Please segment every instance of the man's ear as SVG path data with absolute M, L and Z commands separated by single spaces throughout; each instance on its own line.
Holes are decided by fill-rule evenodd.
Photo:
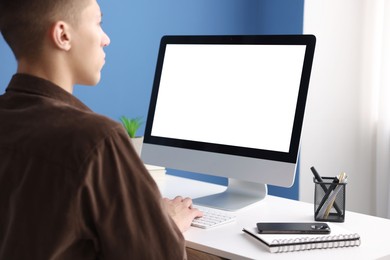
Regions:
M 66 23 L 62 21 L 59 21 L 52 25 L 50 36 L 53 43 L 57 48 L 67 51 L 69 51 L 71 47 L 71 30 L 70 26 Z

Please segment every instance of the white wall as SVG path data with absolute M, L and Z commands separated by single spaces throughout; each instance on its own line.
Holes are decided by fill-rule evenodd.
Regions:
M 304 129 L 302 138 L 301 157 L 300 201 L 313 202 L 314 188 L 310 167 L 315 166 L 318 172 L 324 176 L 335 176 L 344 170 L 348 175 L 347 194 L 346 205 L 348 210 L 370 214 L 374 214 L 374 182 L 371 170 L 372 155 L 369 134 L 365 129 L 365 120 L 362 111 L 361 103 L 364 102 L 364 87 L 362 83 L 362 67 L 363 55 L 362 51 L 364 36 L 364 16 L 365 0 L 305 0 L 304 25 L 304 33 L 316 35 L 317 41 L 307 106 Z

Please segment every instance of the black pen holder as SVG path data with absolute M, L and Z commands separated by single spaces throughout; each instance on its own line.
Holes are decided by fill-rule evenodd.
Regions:
M 315 184 L 314 205 L 314 216 L 316 221 L 335 222 L 344 222 L 345 218 L 345 210 L 346 188 L 346 183 L 338 183 L 334 182 L 335 178 L 329 177 L 322 177 L 322 182 L 317 181 L 315 178 L 313 179 Z

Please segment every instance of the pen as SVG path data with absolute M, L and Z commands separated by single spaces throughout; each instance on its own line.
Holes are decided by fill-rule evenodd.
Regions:
M 315 178 L 319 183 L 324 192 L 327 193 L 328 190 L 326 186 L 323 182 L 323 180 L 314 167 L 313 165 L 311 168 L 310 168 Z M 341 210 L 338 206 L 337 203 L 334 203 L 334 207 L 338 214 L 342 215 L 342 211 Z
M 339 183 L 339 179 L 336 177 L 335 177 L 332 183 L 324 196 L 321 201 L 315 213 L 315 215 L 319 215 L 318 214 L 320 211 L 322 207 L 329 197 L 330 193 L 336 188 L 338 183 Z
M 337 187 L 336 187 L 334 191 L 329 197 L 330 202 L 329 200 L 327 207 L 326 205 L 325 218 L 328 218 L 330 211 L 332 207 L 335 203 L 336 197 L 338 193 L 342 187 L 341 185 Z M 340 183 L 346 183 L 347 181 L 347 176 L 344 171 L 343 173 L 342 173 L 338 176 L 339 182 Z M 325 207 L 326 203 L 325 203 L 323 207 Z

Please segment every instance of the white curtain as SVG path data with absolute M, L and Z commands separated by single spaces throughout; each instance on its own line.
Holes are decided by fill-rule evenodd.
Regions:
M 365 0 L 364 16 L 362 17 L 364 26 L 364 39 L 362 43 L 363 57 L 361 104 L 362 112 L 366 117 L 366 122 L 369 128 L 369 138 L 371 138 L 371 147 L 366 148 L 372 150 L 372 175 L 374 179 L 375 203 L 375 212 L 377 216 L 390 218 L 390 0 Z

